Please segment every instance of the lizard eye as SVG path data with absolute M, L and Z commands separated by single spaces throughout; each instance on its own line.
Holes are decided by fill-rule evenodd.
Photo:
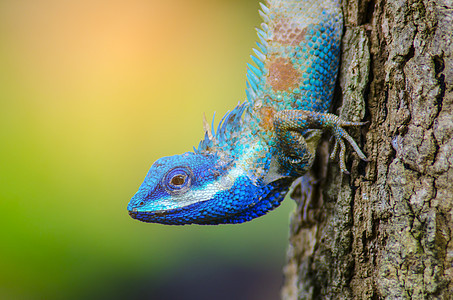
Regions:
M 191 182 L 192 176 L 193 178 L 192 171 L 187 167 L 176 167 L 167 172 L 167 173 L 164 177 L 163 181 L 163 185 L 168 193 L 172 195 L 181 194 L 185 192 L 190 188 Z
M 171 184 L 175 186 L 178 186 L 182 185 L 186 182 L 187 176 L 183 175 L 176 175 L 171 178 L 170 183 Z

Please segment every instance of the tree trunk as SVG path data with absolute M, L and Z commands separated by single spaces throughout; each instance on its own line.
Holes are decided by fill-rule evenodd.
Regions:
M 341 109 L 332 110 L 348 120 L 366 120 L 370 123 L 359 129 L 350 128 L 350 132 L 368 156 L 369 162 L 360 161 L 349 147 L 347 164 L 351 175 L 341 174 L 337 160 L 329 161 L 329 142 L 320 145 L 318 157 L 312 172 L 300 180 L 292 196 L 299 203 L 291 221 L 288 261 L 285 271 L 286 280 L 282 293 L 283 299 L 453 299 L 453 244 L 452 239 L 453 215 L 453 1 L 394 0 L 388 1 L 345 0 L 343 4 L 345 31 L 337 101 L 342 102 Z

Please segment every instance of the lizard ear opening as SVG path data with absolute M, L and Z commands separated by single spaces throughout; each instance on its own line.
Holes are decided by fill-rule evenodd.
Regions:
M 267 185 L 280 179 L 284 178 L 288 178 L 291 176 L 284 175 L 279 171 L 282 170 L 282 166 L 280 164 L 278 160 L 274 155 L 271 159 L 271 161 L 269 169 L 266 175 L 263 180 L 263 183 Z

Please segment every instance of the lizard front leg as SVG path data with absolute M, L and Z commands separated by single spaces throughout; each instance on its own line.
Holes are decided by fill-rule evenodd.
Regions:
M 345 173 L 349 173 L 345 164 L 345 148 L 344 139 L 348 141 L 358 155 L 363 160 L 368 160 L 354 140 L 342 127 L 349 126 L 360 126 L 366 124 L 362 122 L 351 122 L 345 121 L 335 115 L 328 113 L 319 113 L 311 111 L 301 110 L 283 110 L 276 113 L 274 117 L 274 126 L 277 137 L 277 155 L 281 166 L 290 173 L 304 174 L 312 165 L 315 155 L 316 147 L 322 131 L 327 129 L 332 133 L 336 140 L 334 150 L 332 154 L 335 155 L 339 144 L 340 148 L 340 169 Z

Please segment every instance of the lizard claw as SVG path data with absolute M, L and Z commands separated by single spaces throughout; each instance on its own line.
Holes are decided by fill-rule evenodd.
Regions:
M 340 150 L 339 155 L 340 163 L 339 161 L 341 171 L 346 174 L 350 174 L 346 167 L 345 160 L 345 155 L 346 149 L 345 144 L 343 139 L 347 140 L 357 154 L 361 160 L 368 162 L 366 155 L 362 151 L 353 138 L 342 128 L 339 126 L 362 126 L 368 122 L 349 122 L 343 121 L 334 128 L 333 133 L 336 139 L 335 143 L 334 148 L 330 156 L 331 159 L 333 159 L 338 151 L 338 145 L 340 146 Z
M 347 170 L 346 166 L 345 161 L 345 152 L 346 150 L 345 145 L 343 140 L 339 140 L 340 148 L 339 158 L 340 160 L 340 168 L 342 172 L 349 175 L 351 173 Z
M 335 139 L 335 142 L 334 147 L 330 155 L 330 158 L 332 161 L 335 157 L 338 151 L 338 149 L 339 143 L 337 139 Z
M 365 125 L 369 123 L 369 121 L 361 122 L 343 121 L 345 120 L 339 119 L 340 121 L 338 125 L 345 127 L 350 126 L 361 126 Z

